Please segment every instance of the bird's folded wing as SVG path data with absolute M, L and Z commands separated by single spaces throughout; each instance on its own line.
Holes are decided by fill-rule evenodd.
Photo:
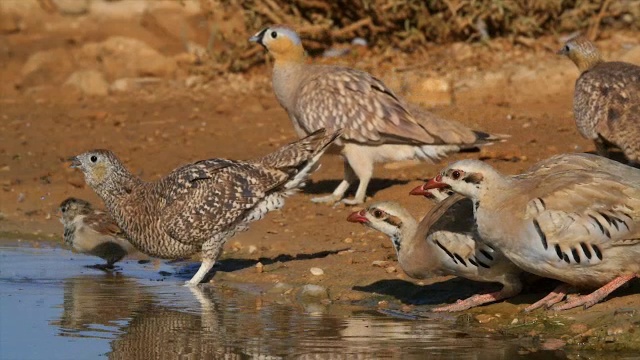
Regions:
M 427 132 L 406 109 L 402 101 L 378 79 L 365 72 L 346 68 L 331 68 L 331 71 L 320 72 L 306 81 L 299 89 L 295 106 L 295 114 L 302 128 L 308 133 L 324 127 L 330 130 L 344 128 L 343 139 L 366 144 L 378 144 L 382 142 L 404 144 L 431 144 L 443 142 Z
M 602 253 L 604 249 L 615 246 L 633 245 L 640 242 L 640 229 L 637 225 L 640 207 L 640 187 L 620 182 L 620 178 L 610 174 L 593 170 L 573 170 L 542 176 L 538 186 L 529 192 L 532 199 L 527 204 L 525 218 L 528 228 L 536 232 L 540 242 L 535 244 L 535 248 L 548 250 L 553 259 L 554 250 L 558 260 L 563 260 L 568 263 L 580 263 L 584 265 L 602 260 Z
M 185 244 L 202 243 L 218 233 L 229 230 L 236 222 L 240 221 L 245 213 L 259 202 L 275 188 L 284 183 L 289 178 L 286 173 L 247 162 L 224 160 L 206 160 L 185 166 L 175 171 L 158 183 L 158 194 L 165 197 L 166 205 L 162 211 L 162 223 L 166 224 L 165 231 L 173 238 Z
M 106 213 L 98 210 L 95 210 L 90 213 L 86 215 L 83 220 L 87 227 L 92 229 L 100 234 L 109 236 L 118 237 L 125 237 L 124 233 L 118 226 L 112 218 Z

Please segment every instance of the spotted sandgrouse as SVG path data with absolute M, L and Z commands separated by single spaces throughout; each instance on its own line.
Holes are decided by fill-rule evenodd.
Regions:
M 275 94 L 280 104 L 287 112 L 299 136 L 304 136 L 320 128 L 334 129 L 345 128 L 342 137 L 336 142 L 344 159 L 344 178 L 331 195 L 315 198 L 316 202 L 339 202 L 352 183 L 359 179 L 359 184 L 354 199 L 343 201 L 348 204 L 356 204 L 364 202 L 368 185 L 373 174 L 374 163 L 412 159 L 436 161 L 451 153 L 505 138 L 470 129 L 459 123 L 445 120 L 416 106 L 407 104 L 392 92 L 383 82 L 366 72 L 344 67 L 313 64 L 306 64 L 305 52 L 298 34 L 287 26 L 273 26 L 261 30 L 249 40 L 263 45 L 275 59 L 272 82 Z
M 186 285 L 195 285 L 201 282 L 215 263 L 225 242 L 238 231 L 246 229 L 249 223 L 261 219 L 270 211 L 280 209 L 284 204 L 286 196 L 297 190 L 318 166 L 318 160 L 327 147 L 340 135 L 339 131 L 328 134 L 322 128 L 307 137 L 285 146 L 275 152 L 260 159 L 245 161 L 218 159 L 203 160 L 180 167 L 162 179 L 152 182 L 143 181 L 128 171 L 113 153 L 107 150 L 93 150 L 77 156 L 72 160 L 72 167 L 80 168 L 84 173 L 86 182 L 103 200 L 116 222 L 136 247 L 146 254 L 162 258 L 181 258 L 197 253 L 202 253 L 202 263 L 199 270 Z
M 611 149 L 620 148 L 631 165 L 640 165 L 640 66 L 623 62 L 605 62 L 595 45 L 584 37 L 578 37 L 568 41 L 558 53 L 567 56 L 574 62 L 581 74 L 576 81 L 575 86 L 573 110 L 575 119 L 579 132 L 586 138 L 594 141 L 599 154 L 608 157 Z

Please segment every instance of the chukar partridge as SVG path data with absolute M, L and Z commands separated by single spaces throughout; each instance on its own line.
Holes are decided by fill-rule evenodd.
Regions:
M 605 62 L 595 45 L 583 37 L 577 37 L 568 41 L 558 53 L 568 56 L 575 64 L 581 73 L 575 83 L 574 102 L 573 108 L 576 123 L 579 131 L 585 138 L 593 140 L 600 155 L 609 156 L 609 151 L 612 147 L 621 149 L 630 164 L 640 164 L 640 66 L 623 62 Z
M 74 157 L 71 165 L 82 170 L 87 183 L 103 200 L 118 225 L 137 248 L 147 254 L 161 258 L 179 258 L 201 253 L 202 263 L 198 271 L 185 285 L 195 285 L 201 282 L 215 263 L 225 242 L 238 231 L 246 229 L 249 223 L 261 219 L 270 211 L 280 209 L 284 204 L 286 196 L 296 191 L 317 167 L 319 158 L 330 144 L 340 135 L 340 131 L 327 134 L 323 130 L 319 130 L 260 159 L 249 161 L 218 159 L 203 160 L 180 167 L 162 179 L 152 182 L 143 181 L 128 171 L 113 153 L 107 150 L 93 150 Z
M 112 218 L 106 212 L 96 209 L 87 201 L 71 197 L 63 201 L 59 207 L 61 215 L 60 221 L 64 226 L 63 236 L 65 243 L 80 253 L 96 256 L 106 260 L 107 264 L 98 264 L 90 267 L 102 269 L 113 269 L 115 264 L 127 255 L 137 254 L 137 250 L 131 244 Z
M 475 131 L 459 123 L 443 119 L 416 106 L 406 104 L 378 79 L 366 72 L 344 67 L 306 63 L 305 51 L 297 32 L 285 26 L 274 26 L 261 30 L 249 40 L 263 45 L 275 59 L 272 80 L 274 92 L 280 104 L 287 112 L 298 135 L 302 137 L 320 128 L 334 129 L 343 127 L 344 131 L 340 139 L 336 142 L 344 159 L 344 178 L 331 195 L 315 198 L 314 202 L 336 202 L 341 200 L 352 183 L 359 179 L 359 183 L 354 199 L 342 201 L 347 204 L 359 204 L 365 201 L 367 187 L 372 178 L 374 163 L 415 159 L 436 161 L 451 153 L 500 140 L 506 137 Z
M 482 243 L 474 229 L 475 226 L 471 201 L 457 194 L 450 197 L 436 190 L 422 191 L 418 188 L 411 192 L 415 195 L 426 195 L 433 199 L 443 199 L 419 223 L 399 204 L 392 202 L 377 202 L 358 212 L 354 212 L 346 219 L 351 222 L 361 223 L 385 234 L 391 239 L 397 254 L 399 263 L 405 273 L 412 278 L 421 279 L 436 275 L 454 275 L 481 282 L 497 282 L 503 284 L 503 289 L 497 292 L 476 295 L 453 304 L 436 308 L 431 311 L 460 311 L 517 295 L 523 288 L 519 277 L 521 270 L 504 257 L 501 253 Z
M 447 187 L 473 200 L 478 231 L 483 240 L 495 249 L 500 249 L 511 261 L 524 270 L 545 277 L 553 278 L 580 288 L 599 288 L 593 293 L 573 299 L 554 309 L 563 310 L 579 306 L 589 307 L 600 301 L 617 288 L 640 274 L 640 202 L 640 170 L 603 158 L 595 160 L 593 155 L 572 154 L 557 156 L 543 166 L 534 166 L 534 170 L 519 176 L 505 176 L 486 163 L 472 160 L 462 160 L 449 165 L 424 186 L 428 189 Z M 550 306 L 564 299 L 565 289 L 561 287 L 526 310 L 532 310 L 543 305 Z M 572 158 L 583 162 L 584 168 L 580 164 L 569 166 Z M 552 163 L 561 163 L 554 170 Z M 568 160 L 562 165 L 563 156 Z

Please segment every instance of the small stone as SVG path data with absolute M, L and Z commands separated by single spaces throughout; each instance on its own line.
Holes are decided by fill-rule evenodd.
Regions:
M 260 262 L 259 262 L 255 265 L 257 273 L 263 273 L 264 269 L 264 265 Z
M 377 305 L 379 306 L 377 307 L 384 308 L 388 308 L 389 304 L 390 303 L 386 300 L 383 300 L 379 301 Z
M 256 246 L 254 245 L 250 245 L 248 248 L 248 252 L 249 254 L 253 254 L 257 252 L 258 250 Z
M 321 268 L 315 267 L 311 267 L 310 270 L 311 274 L 315 276 L 320 276 L 324 274 L 324 272 Z
M 385 270 L 388 273 L 393 273 L 397 271 L 396 267 L 392 266 L 388 266 L 390 267 L 386 267 Z
M 346 238 L 342 241 L 345 243 L 349 243 L 347 244 L 353 243 L 353 239 L 349 237 Z
M 24 193 L 19 193 L 17 197 L 17 202 L 20 203 L 24 202 L 24 201 L 26 197 Z
M 613 336 L 606 336 L 604 339 L 605 342 L 608 343 L 612 343 L 616 341 L 615 337 Z
M 377 267 L 385 268 L 385 267 L 389 266 L 390 262 L 388 261 L 381 260 L 377 260 L 372 262 L 372 266 Z
M 515 325 L 518 324 L 519 320 L 518 318 L 514 318 L 511 322 L 511 325 Z
M 479 314 L 475 316 L 475 320 L 479 323 L 482 324 L 487 323 L 495 319 L 495 317 L 487 314 Z
M 279 282 L 272 287 L 272 288 L 267 291 L 268 293 L 279 294 L 285 294 L 289 292 L 294 288 L 293 285 L 287 283 Z

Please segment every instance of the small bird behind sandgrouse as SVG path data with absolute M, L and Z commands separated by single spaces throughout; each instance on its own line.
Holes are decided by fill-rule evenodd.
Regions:
M 608 62 L 604 61 L 601 54 L 593 43 L 583 37 L 578 37 L 568 41 L 558 53 L 569 57 L 575 64 L 581 73 L 575 83 L 574 102 L 573 106 L 575 119 L 579 131 L 585 138 L 593 140 L 600 155 L 609 157 L 611 149 L 619 148 L 624 154 L 630 165 L 640 166 L 640 66 L 623 62 Z
M 107 263 L 94 265 L 90 267 L 106 270 L 114 268 L 114 264 L 126 256 L 139 253 L 127 239 L 125 235 L 112 218 L 106 212 L 96 209 L 88 201 L 71 197 L 63 201 L 59 207 L 61 215 L 60 221 L 64 226 L 64 242 L 79 252 L 99 257 L 107 261 Z
M 178 168 L 160 180 L 149 182 L 141 180 L 128 171 L 113 153 L 107 150 L 93 150 L 74 157 L 71 166 L 82 170 L 87 183 L 103 200 L 116 222 L 136 247 L 146 254 L 157 257 L 173 259 L 201 253 L 202 263 L 198 271 L 185 285 L 196 285 L 201 282 L 217 260 L 226 241 L 238 231 L 245 230 L 251 222 L 261 219 L 270 211 L 280 209 L 284 204 L 285 198 L 302 186 L 309 175 L 319 167 L 318 160 L 326 149 L 341 133 L 337 131 L 328 134 L 322 129 L 302 139 L 287 145 L 268 155 L 258 159 L 243 161 L 220 159 L 201 160 Z
M 316 198 L 312 201 L 333 203 L 339 201 L 352 205 L 365 202 L 367 186 L 372 178 L 375 163 L 416 159 L 427 161 L 437 161 L 453 153 L 498 141 L 503 141 L 506 136 L 489 134 L 471 129 L 462 124 L 444 119 L 415 105 L 407 103 L 400 98 L 381 81 L 367 72 L 340 66 L 309 64 L 299 35 L 287 26 L 272 26 L 257 33 L 249 40 L 263 45 L 275 59 L 272 80 L 275 96 L 288 114 L 298 135 L 302 137 L 320 128 L 335 129 L 344 128 L 343 135 L 336 143 L 344 160 L 344 178 L 331 195 Z M 354 199 L 342 199 L 348 189 L 357 180 L 359 184 Z

